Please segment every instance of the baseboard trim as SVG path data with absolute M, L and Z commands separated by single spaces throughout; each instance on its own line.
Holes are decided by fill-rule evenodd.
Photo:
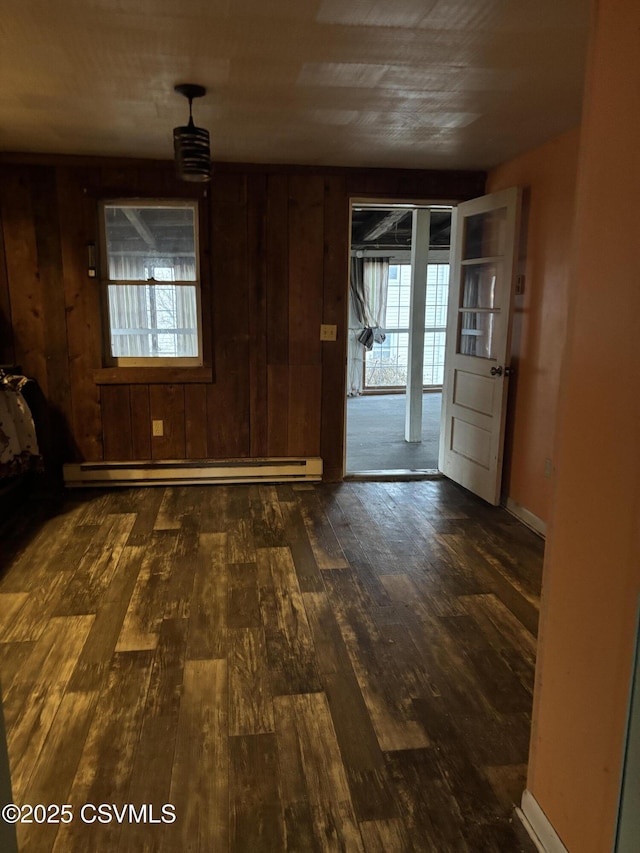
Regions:
M 540 536 L 546 539 L 546 523 L 533 513 L 511 498 L 507 498 L 504 506 L 507 511 Z
M 521 808 L 516 808 L 516 813 L 540 853 L 568 853 L 567 849 L 562 842 L 555 830 L 530 791 L 524 790 L 522 797 Z
M 67 487 L 94 487 L 148 485 L 230 484 L 268 482 L 272 483 L 318 481 L 322 480 L 323 464 L 321 458 L 296 458 L 265 458 L 191 461 L 179 460 L 163 460 L 144 462 L 111 462 L 68 464 L 64 466 L 64 482 Z

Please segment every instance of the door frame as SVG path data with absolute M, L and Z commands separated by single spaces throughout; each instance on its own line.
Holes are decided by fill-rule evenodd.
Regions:
M 419 208 L 450 209 L 452 213 L 452 227 L 455 216 L 455 210 L 460 201 L 456 200 L 431 199 L 399 197 L 392 197 L 368 196 L 361 194 L 348 197 L 349 212 L 348 221 L 348 255 L 349 263 L 346 280 L 345 319 L 345 336 L 344 353 L 345 365 L 343 391 L 346 401 L 346 392 L 348 385 L 349 329 L 350 293 L 350 263 L 352 248 L 352 241 L 353 223 L 352 216 L 354 207 L 361 205 L 376 208 L 383 208 L 406 207 L 407 211 Z M 347 473 L 347 407 L 345 403 L 344 410 L 342 446 L 343 446 L 342 463 L 342 479 L 348 478 L 355 475 Z M 440 476 L 438 469 L 429 469 L 428 476 Z M 452 239 L 450 240 L 449 253 L 449 265 L 451 266 Z M 447 321 L 446 338 L 449 334 L 449 327 Z M 444 262 L 440 260 L 435 262 Z

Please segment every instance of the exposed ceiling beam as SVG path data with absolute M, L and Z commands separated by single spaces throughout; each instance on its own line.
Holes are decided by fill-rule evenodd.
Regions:
M 391 229 L 392 226 L 394 225 L 407 215 L 409 211 L 405 207 L 405 209 L 391 211 L 370 230 L 362 239 L 364 241 L 370 241 L 374 240 Z
M 121 208 L 127 219 L 128 219 L 144 242 L 151 248 L 155 250 L 157 248 L 155 239 L 152 233 L 142 219 L 138 211 L 132 208 L 125 206 Z

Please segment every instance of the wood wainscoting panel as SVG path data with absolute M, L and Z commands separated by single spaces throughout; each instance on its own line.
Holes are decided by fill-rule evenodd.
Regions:
M 9 289 L 9 283 L 6 260 L 2 207 L 2 200 L 0 195 L 0 363 L 8 365 L 16 364 L 12 325 L 11 320 L 11 301 Z M 2 171 L 0 171 L 0 185 L 2 182 Z
M 32 157 L 1 163 L 0 210 L 4 263 L 0 272 L 0 304 L 11 325 L 5 344 L 6 354 L 39 382 L 48 404 L 51 455 L 56 463 L 99 462 L 118 453 L 134 461 L 164 458 L 210 459 L 295 455 L 323 457 L 325 480 L 340 481 L 343 467 L 350 199 L 356 197 L 457 200 L 477 196 L 484 174 L 262 165 L 216 164 L 216 178 L 209 189 L 178 181 L 170 163 L 93 158 L 73 159 Z M 105 310 L 100 269 L 92 276 L 88 268 L 88 245 L 101 249 L 100 201 L 121 198 L 197 198 L 200 212 L 203 366 L 190 368 L 106 367 Z M 130 385 L 131 440 L 117 437 L 111 404 L 117 397 L 99 389 L 107 385 Z M 160 441 L 150 433 L 151 408 L 167 425 L 167 435 Z M 337 325 L 336 342 L 319 341 L 320 324 Z
M 249 175 L 247 182 L 247 252 L 249 295 L 249 321 L 248 328 L 250 344 L 249 354 L 250 424 L 250 456 L 263 456 L 267 455 L 268 436 L 267 329 L 267 236 L 266 227 L 267 193 L 267 180 L 265 174 Z
M 206 459 L 208 453 L 207 438 L 208 430 L 207 407 L 207 386 L 203 384 L 184 385 L 185 405 L 185 421 L 186 459 Z
M 71 387 L 73 440 L 77 449 L 74 456 L 87 461 L 99 461 L 103 459 L 102 419 L 99 389 L 93 379 L 93 371 L 101 367 L 103 362 L 103 331 L 101 294 L 98 282 L 87 275 L 87 244 L 98 242 L 98 222 L 96 201 L 89 193 L 97 178 L 93 170 L 61 167 L 57 169 L 58 209 L 55 213 L 59 216 L 62 252 L 68 345 L 68 356 Z
M 72 451 L 70 439 L 71 409 L 71 389 L 67 347 L 67 329 L 64 290 L 64 272 L 59 218 L 51 216 L 51 211 L 57 209 L 59 204 L 55 170 L 50 167 L 32 166 L 30 171 L 32 206 L 38 257 L 38 272 L 42 289 L 42 315 L 45 326 L 45 351 L 47 355 L 47 371 L 46 394 L 49 405 L 50 435 L 47 440 L 45 451 L 57 460 L 69 456 Z
M 289 180 L 289 261 L 288 265 L 289 339 L 288 361 L 292 365 L 319 365 L 321 361 L 320 325 L 323 321 L 323 266 L 324 244 L 323 230 L 324 220 L 324 183 L 321 176 L 291 176 Z
M 151 453 L 152 459 L 162 460 L 177 459 L 184 459 L 186 454 L 185 431 L 185 386 L 181 385 L 149 385 L 151 421 L 161 420 L 163 424 L 163 436 L 151 436 Z
M 321 422 L 319 414 L 320 410 L 322 375 L 321 365 L 304 364 L 306 365 L 292 365 L 289 369 L 289 396 L 288 439 L 288 455 L 293 456 L 309 455 L 320 456 Z
M 151 460 L 151 434 L 152 430 L 151 423 L 149 385 L 129 385 L 130 397 L 133 460 Z
M 349 201 L 346 190 L 346 180 L 342 177 L 331 177 L 326 179 L 324 193 L 324 235 L 323 294 L 323 323 L 336 325 L 338 330 L 338 340 L 322 343 L 321 455 L 323 459 L 326 481 L 336 481 L 342 479 L 344 463 L 344 445 L 346 390 L 346 371 L 349 289 Z M 338 395 L 337 388 L 344 392 Z
M 102 386 L 100 390 L 103 432 L 104 460 L 109 461 L 128 461 L 134 459 L 130 387 L 126 385 L 116 385 L 112 386 Z
M 9 170 L 6 166 L 2 168 L 0 196 L 4 236 L 6 269 L 10 300 L 15 356 L 17 362 L 27 374 L 35 378 L 45 394 L 47 393 L 46 334 L 43 287 L 38 262 L 37 235 L 35 226 L 31 187 L 31 173 L 28 166 Z
M 267 178 L 266 267 L 267 309 L 267 362 L 269 366 L 287 365 L 289 361 L 289 229 L 288 223 L 289 211 L 289 189 L 287 176 L 283 174 L 270 174 Z

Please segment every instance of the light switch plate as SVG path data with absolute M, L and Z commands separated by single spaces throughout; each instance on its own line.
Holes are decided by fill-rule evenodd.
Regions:
M 163 420 L 152 420 L 152 435 L 155 437 L 161 437 L 164 435 L 163 426 Z
M 337 326 L 328 324 L 322 324 L 320 328 L 320 341 L 337 341 Z

